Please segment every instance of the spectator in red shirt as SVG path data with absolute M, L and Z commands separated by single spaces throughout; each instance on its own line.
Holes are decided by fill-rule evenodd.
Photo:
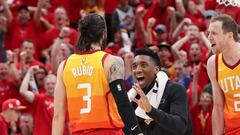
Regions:
M 54 90 L 56 82 L 56 76 L 51 74 L 47 75 L 44 79 L 44 86 L 46 90 L 46 93 L 44 94 L 35 94 L 31 91 L 29 89 L 29 85 L 30 77 L 37 71 L 39 67 L 38 66 L 34 66 L 29 69 L 24 78 L 21 85 L 20 90 L 21 95 L 30 103 L 33 105 L 34 110 L 33 114 L 34 120 L 34 126 L 33 135 L 51 135 L 52 121 L 54 112 L 53 107 L 53 100 Z
M 59 37 L 59 34 L 63 27 L 67 27 L 68 16 L 67 15 L 66 10 L 62 7 L 58 7 L 55 11 L 54 13 L 56 25 L 55 24 L 54 28 L 47 30 L 44 36 L 44 42 L 45 40 L 42 50 L 47 49 L 53 44 L 55 39 L 58 38 L 62 39 L 66 42 L 72 45 L 73 47 L 76 43 L 79 35 L 78 32 L 74 29 L 70 28 L 70 32 L 69 32 L 68 36 L 64 37 Z
M 0 63 L 0 113 L 1 111 L 2 103 L 6 100 L 10 98 L 17 98 L 18 96 L 18 86 L 20 83 L 20 77 L 16 78 L 13 76 L 17 76 L 15 74 L 16 68 L 14 64 L 10 62 L 8 66 L 7 63 Z
M 17 121 L 19 117 L 19 110 L 27 108 L 25 106 L 21 106 L 21 104 L 19 100 L 15 99 L 9 99 L 3 102 L 2 111 L 0 114 L 0 131 L 1 135 L 8 135 L 8 127 L 9 129 L 8 125 L 10 124 L 14 126 Z M 11 129 L 10 131 L 10 135 L 13 131 L 13 133 L 16 132 L 16 129 Z
M 18 69 L 20 69 L 21 74 L 23 75 L 27 72 L 28 68 L 35 65 L 42 66 L 44 67 L 44 64 L 40 62 L 34 58 L 34 54 L 36 49 L 34 43 L 30 40 L 25 40 L 22 44 L 20 55 L 20 62 L 16 65 Z
M 199 97 L 199 102 L 193 106 L 191 110 L 190 109 L 192 124 L 193 122 L 193 127 L 194 135 L 212 135 L 212 99 L 211 89 L 211 85 L 206 85 Z M 207 90 L 210 89 L 210 91 Z

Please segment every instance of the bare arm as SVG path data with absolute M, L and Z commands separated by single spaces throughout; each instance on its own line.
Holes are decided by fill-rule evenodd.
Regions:
M 211 83 L 213 90 L 213 104 L 212 121 L 212 127 L 213 135 L 223 135 L 224 133 L 224 117 L 223 113 L 224 109 L 224 98 L 223 93 L 216 79 L 216 73 L 215 68 L 216 70 L 215 63 L 215 55 L 211 56 L 213 57 L 210 57 L 207 63 L 207 67 L 208 75 L 211 81 Z
M 209 40 L 207 38 L 204 32 L 200 32 L 200 36 L 202 40 L 204 45 L 205 45 L 208 50 L 207 55 L 206 53 L 206 58 L 210 58 L 208 57 L 210 56 L 212 51 L 211 52 L 212 47 L 211 49 L 211 44 Z
M 144 25 L 143 18 L 144 10 L 141 6 L 139 9 L 137 9 L 136 13 L 137 11 L 137 20 L 136 25 L 139 30 L 140 28 L 140 32 L 142 34 L 137 36 L 140 36 L 142 39 L 143 43 L 146 43 L 146 39 L 144 38 L 148 35 L 145 34 L 147 34 L 145 30 Z
M 188 33 L 186 36 L 180 39 L 174 43 L 171 47 L 173 54 L 178 55 L 179 55 L 180 51 L 180 49 L 184 44 L 185 43 L 188 41 L 189 37 Z M 176 58 L 179 58 L 179 56 L 176 56 Z
M 65 119 L 66 113 L 66 94 L 65 87 L 63 81 L 63 66 L 65 61 L 63 61 L 59 66 L 57 74 L 57 81 L 54 94 L 54 115 L 52 125 L 52 135 L 62 135 L 64 130 Z
M 182 15 L 184 15 L 186 11 L 184 7 L 183 0 L 175 0 L 176 4 L 176 8 L 178 12 L 179 11 Z
M 20 87 L 20 93 L 28 102 L 33 103 L 34 99 L 34 94 L 33 92 L 29 90 L 29 82 L 32 75 L 34 71 L 32 71 L 38 67 L 34 66 L 30 68 L 26 74 L 24 78 Z
M 176 39 L 179 35 L 184 29 L 184 26 L 187 24 L 191 24 L 191 20 L 188 18 L 184 18 L 181 22 L 176 28 L 173 32 L 172 37 L 170 38 Z
M 12 22 L 13 18 L 12 12 L 11 11 L 8 5 L 5 1 L 6 0 L 0 0 L 0 4 L 3 6 L 5 15 L 6 15 L 8 23 L 9 24 Z
M 110 55 L 110 56 L 107 57 L 104 63 L 104 70 L 107 77 L 108 83 L 109 81 L 110 90 L 114 98 L 118 109 L 118 113 L 119 113 L 125 125 L 126 130 L 132 134 L 140 134 L 141 132 L 141 130 L 138 124 L 137 119 L 134 112 L 132 105 L 131 105 L 129 100 L 125 89 L 123 79 L 124 81 L 124 64 L 123 60 L 119 57 Z
M 144 34 L 144 38 L 146 41 L 144 42 L 148 45 L 153 44 L 152 37 L 152 28 L 156 21 L 156 19 L 152 17 L 148 19 L 147 30 L 146 34 Z
M 41 15 L 41 11 L 43 4 L 43 0 L 38 0 L 37 8 L 35 12 L 34 10 L 34 21 L 37 23 L 39 23 Z

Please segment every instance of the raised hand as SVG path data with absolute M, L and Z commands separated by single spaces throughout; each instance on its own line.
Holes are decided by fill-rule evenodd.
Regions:
M 150 104 L 148 99 L 146 95 L 145 95 L 143 91 L 139 85 L 140 84 L 134 84 L 133 87 L 140 96 L 140 99 L 132 98 L 131 100 L 134 102 L 141 108 L 146 112 L 148 113 L 149 112 L 153 109 L 152 108 L 151 104 Z

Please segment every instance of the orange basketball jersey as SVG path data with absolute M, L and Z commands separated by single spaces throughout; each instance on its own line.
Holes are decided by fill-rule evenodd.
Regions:
M 110 91 L 109 85 L 107 81 L 103 67 L 103 61 L 107 54 L 102 51 L 94 51 L 90 52 L 81 54 L 73 54 L 67 59 L 66 64 L 64 68 L 63 75 L 63 80 L 66 88 L 67 102 L 69 117 L 71 131 L 74 132 L 84 130 L 102 128 L 123 128 L 124 125 L 118 113 L 117 107 L 113 97 Z
M 222 54 L 220 53 L 216 58 L 216 68 L 217 66 L 216 76 L 219 84 L 224 94 L 225 99 L 224 112 L 224 119 L 225 129 L 226 135 L 240 135 L 240 59 L 239 62 L 232 66 L 228 65 L 224 60 Z

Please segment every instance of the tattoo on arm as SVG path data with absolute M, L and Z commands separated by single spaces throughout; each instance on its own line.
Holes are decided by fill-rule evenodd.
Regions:
M 115 80 L 120 79 L 124 79 L 124 64 L 123 60 L 119 59 L 117 59 L 113 61 L 111 66 L 110 67 L 109 71 L 108 72 L 108 77 L 109 83 Z

